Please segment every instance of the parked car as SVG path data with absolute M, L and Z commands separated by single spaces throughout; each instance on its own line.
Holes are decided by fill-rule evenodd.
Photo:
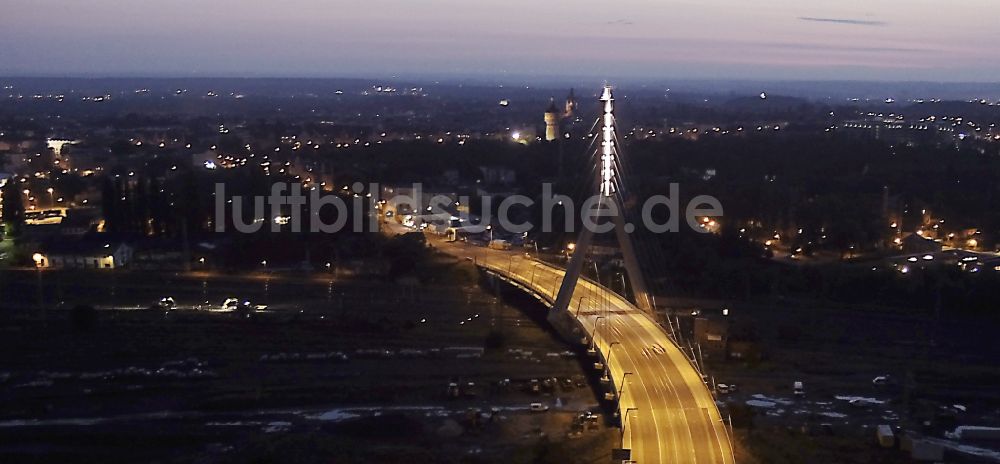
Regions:
M 176 303 L 173 297 L 168 296 L 162 298 L 157 302 L 157 306 L 159 309 L 169 311 L 175 309 Z
M 246 311 L 261 311 L 267 309 L 267 305 L 254 305 L 248 300 L 240 300 L 236 298 L 227 298 L 222 305 L 222 311 L 235 311 L 239 310 Z
M 597 424 L 601 414 L 594 413 L 593 411 L 587 411 L 579 414 L 578 419 L 579 422 L 584 423 Z

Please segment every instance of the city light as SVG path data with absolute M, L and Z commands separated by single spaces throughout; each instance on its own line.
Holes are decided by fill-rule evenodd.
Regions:
M 477 23 L 478 3 L 453 14 L 416 4 L 299 10 L 245 2 L 225 10 L 201 9 L 163 16 L 206 20 L 171 28 L 180 35 L 228 16 L 243 21 L 221 41 L 190 34 L 206 53 L 161 53 L 137 62 L 74 28 L 74 40 L 46 43 L 42 34 L 4 63 L 21 72 L 83 74 L 81 57 L 97 57 L 109 77 L 0 77 L 0 156 L 0 271 L 15 329 L 0 345 L 15 354 L 14 370 L 0 374 L 1 394 L 25 404 L 0 421 L 32 445 L 16 449 L 27 462 L 77 442 L 70 461 L 163 461 L 173 454 L 162 446 L 121 448 L 122 441 L 188 440 L 190 460 L 212 460 L 225 449 L 239 462 L 297 453 L 304 442 L 317 461 L 365 460 L 389 445 L 395 460 L 557 460 L 636 462 L 764 462 L 779 454 L 789 462 L 947 460 L 990 445 L 960 435 L 1000 422 L 1000 407 L 973 394 L 990 386 L 992 314 L 1000 261 L 995 185 L 1000 177 L 1000 102 L 985 59 L 961 60 L 881 45 L 916 44 L 905 31 L 928 30 L 941 50 L 955 50 L 954 33 L 970 39 L 962 57 L 985 58 L 996 8 L 940 8 L 922 24 L 907 4 L 906 29 L 897 10 L 780 12 L 785 19 L 768 25 L 755 4 L 710 12 L 692 2 L 683 9 L 553 7 Z M 490 46 L 462 35 L 490 33 L 505 21 L 518 32 L 549 23 L 551 37 L 516 34 Z M 773 47 L 740 33 L 739 24 L 802 40 L 808 47 Z M 166 411 L 198 411 L 192 420 L 210 432 L 193 434 L 159 420 Z M 599 38 L 666 34 L 682 48 Z M 619 83 L 570 89 L 577 75 L 623 76 Z M 132 48 L 160 50 L 170 37 L 150 29 Z M 72 423 L 82 415 L 99 418 L 104 441 Z M 31 24 L 26 3 L 10 10 L 10 24 Z M 399 426 L 435 439 L 392 441 Z M 99 5 L 88 5 L 113 31 L 116 16 Z M 254 48 L 248 30 L 277 43 Z M 713 27 L 727 32 L 704 54 Z M 110 75 L 123 72 L 168 75 L 154 79 Z M 73 24 L 73 8 L 48 18 Z M 128 420 L 103 420 L 117 411 L 128 412 Z M 915 390 L 907 372 L 922 373 Z

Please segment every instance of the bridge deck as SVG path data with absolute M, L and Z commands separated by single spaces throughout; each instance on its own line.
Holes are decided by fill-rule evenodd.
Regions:
M 632 450 L 632 461 L 640 463 L 733 463 L 734 459 L 728 432 L 712 395 L 699 374 L 681 351 L 654 320 L 625 299 L 593 282 L 581 279 L 575 288 L 570 310 L 607 361 L 613 384 L 621 391 L 619 409 L 622 414 L 628 412 L 622 446 Z M 513 254 L 486 254 L 477 258 L 477 265 L 498 275 L 537 297 L 548 306 L 552 305 L 564 274 L 562 269 Z

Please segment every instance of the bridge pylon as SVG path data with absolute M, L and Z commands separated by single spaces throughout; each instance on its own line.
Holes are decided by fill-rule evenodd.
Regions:
M 585 220 L 563 278 L 553 309 L 560 312 L 570 310 L 574 290 L 579 279 L 596 231 L 608 231 L 613 228 L 621 251 L 637 307 L 650 313 L 653 309 L 652 300 L 636 254 L 631 235 L 635 228 L 634 224 L 627 223 L 625 217 L 626 205 L 622 198 L 623 190 L 619 162 L 620 153 L 614 109 L 614 100 L 611 86 L 605 84 L 600 100 L 603 108 L 601 119 L 601 137 L 597 152 L 600 156 L 594 158 L 600 163 L 595 185 L 599 191 L 599 201 L 583 213 L 589 221 Z

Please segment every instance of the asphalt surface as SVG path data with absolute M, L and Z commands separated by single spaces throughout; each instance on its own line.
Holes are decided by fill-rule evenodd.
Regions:
M 619 411 L 624 416 L 623 448 L 631 449 L 631 460 L 638 463 L 734 463 L 734 457 L 726 425 L 710 391 L 683 352 L 670 339 L 665 331 L 651 317 L 617 294 L 593 282 L 581 279 L 575 289 L 570 308 L 607 361 L 611 381 L 619 391 Z M 453 243 L 438 247 L 444 252 L 471 258 L 479 265 L 513 279 L 550 303 L 554 300 L 564 274 L 562 269 L 532 260 L 519 253 L 499 251 Z

